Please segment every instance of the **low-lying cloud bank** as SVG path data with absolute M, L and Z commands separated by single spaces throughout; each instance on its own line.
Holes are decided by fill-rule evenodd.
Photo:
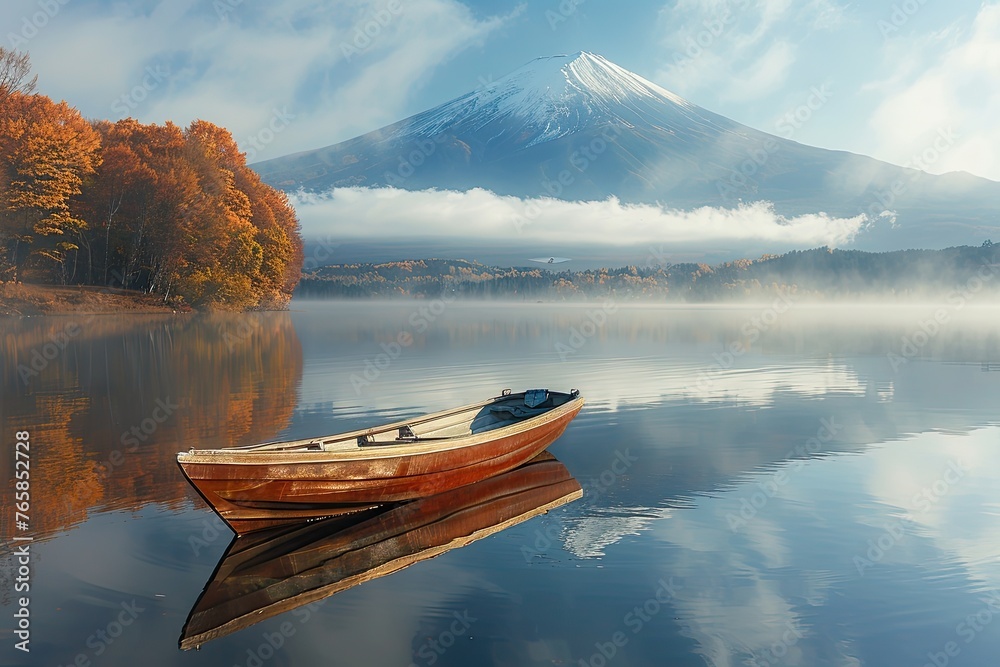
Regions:
M 571 202 L 548 198 L 523 199 L 499 195 L 479 188 L 464 192 L 434 190 L 410 191 L 393 188 L 350 188 L 338 188 L 324 194 L 300 193 L 291 197 L 306 235 L 328 235 L 346 239 L 464 238 L 486 241 L 564 243 L 627 246 L 649 243 L 698 244 L 702 246 L 738 241 L 772 242 L 782 248 L 828 246 L 835 247 L 850 243 L 869 224 L 865 215 L 839 219 L 822 212 L 789 218 L 776 213 L 770 202 L 757 202 L 732 209 L 704 207 L 688 211 L 670 209 L 652 205 L 623 203 L 614 198 L 602 201 Z

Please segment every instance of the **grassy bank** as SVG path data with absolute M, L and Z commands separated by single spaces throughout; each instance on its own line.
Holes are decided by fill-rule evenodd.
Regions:
M 82 286 L 65 287 L 16 283 L 0 283 L 0 316 L 48 315 L 69 313 L 80 314 L 155 313 L 189 312 L 189 307 L 163 303 L 162 297 L 134 291 Z

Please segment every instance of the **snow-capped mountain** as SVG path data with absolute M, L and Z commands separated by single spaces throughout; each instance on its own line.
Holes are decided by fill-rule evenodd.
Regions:
M 660 203 L 670 207 L 732 206 L 741 201 L 769 200 L 781 214 L 798 215 L 820 211 L 848 217 L 864 212 L 874 219 L 885 209 L 893 210 L 909 244 L 935 245 L 980 242 L 996 229 L 1000 184 L 965 174 L 934 176 L 849 153 L 811 147 L 750 128 L 695 105 L 600 56 L 585 52 L 538 58 L 498 80 L 427 111 L 339 144 L 254 164 L 266 182 L 286 190 L 324 191 L 334 187 L 390 185 L 407 189 L 469 189 L 478 186 L 500 194 L 527 197 L 549 196 L 570 200 L 597 200 L 614 196 L 625 202 Z M 897 232 L 887 228 L 867 235 L 871 247 L 894 247 Z
M 435 136 L 458 128 L 473 133 L 497 131 L 486 140 L 492 149 L 507 144 L 521 149 L 574 134 L 601 124 L 614 123 L 627 127 L 652 120 L 666 107 L 699 123 L 697 108 L 679 97 L 596 55 L 581 52 L 573 56 L 560 55 L 539 58 L 495 82 L 411 119 L 391 138 L 404 140 Z

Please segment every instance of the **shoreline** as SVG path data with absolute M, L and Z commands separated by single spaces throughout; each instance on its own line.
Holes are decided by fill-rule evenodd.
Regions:
M 194 312 L 188 305 L 173 305 L 164 303 L 161 296 L 128 290 L 112 290 L 106 287 L 84 286 L 58 286 L 8 282 L 0 284 L 0 317 L 16 317 L 79 314 L 107 315 L 128 313 L 133 314 L 168 314 Z

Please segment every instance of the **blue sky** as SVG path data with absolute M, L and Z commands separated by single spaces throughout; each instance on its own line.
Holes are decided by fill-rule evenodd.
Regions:
M 536 56 L 585 50 L 598 53 L 710 110 L 756 128 L 820 147 L 848 150 L 905 165 L 944 132 L 956 138 L 929 172 L 963 170 L 1000 181 L 1000 6 L 1000 2 L 912 0 L 845 2 L 841 0 L 684 0 L 613 3 L 606 0 L 546 0 L 531 3 L 442 0 L 350 0 L 339 2 L 284 0 L 7 0 L 0 8 L 3 45 L 30 51 L 42 92 L 69 101 L 89 117 L 119 118 L 130 114 L 146 122 L 172 120 L 181 124 L 202 117 L 230 128 L 240 144 L 261 159 L 331 144 L 424 110 L 499 77 Z

